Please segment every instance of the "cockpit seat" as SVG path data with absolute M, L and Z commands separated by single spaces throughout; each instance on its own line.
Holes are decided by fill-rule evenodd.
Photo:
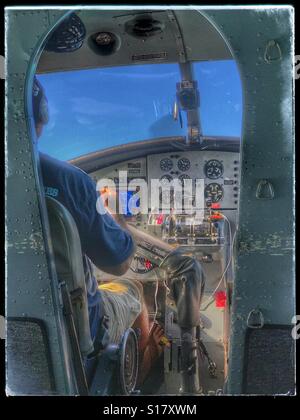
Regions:
M 113 393 L 114 387 L 119 393 L 128 395 L 134 391 L 137 378 L 138 364 L 138 347 L 136 333 L 130 328 L 126 330 L 119 345 L 113 345 L 108 343 L 99 351 L 97 342 L 107 342 L 95 339 L 95 345 L 91 337 L 86 288 L 81 245 L 77 227 L 71 214 L 61 203 L 50 197 L 46 197 L 46 201 L 56 272 L 60 285 L 66 284 L 72 308 L 76 333 L 76 339 L 81 354 L 78 369 L 78 358 L 77 362 L 77 383 L 83 383 L 79 394 L 104 395 Z M 99 332 L 104 330 L 99 328 Z
M 76 224 L 70 212 L 60 203 L 51 197 L 46 197 L 46 202 L 48 214 L 55 265 L 57 276 L 60 284 L 65 283 L 71 299 L 75 325 L 80 349 L 81 355 L 84 358 L 94 351 L 94 347 L 90 332 L 87 296 L 82 256 L 81 244 Z

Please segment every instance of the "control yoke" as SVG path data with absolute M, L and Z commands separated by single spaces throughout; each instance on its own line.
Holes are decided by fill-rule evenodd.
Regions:
M 201 392 L 201 385 L 199 379 L 199 363 L 198 354 L 199 338 L 197 332 L 199 328 L 200 320 L 200 307 L 205 285 L 204 276 L 199 262 L 194 258 L 189 256 L 183 255 L 175 251 L 166 257 L 160 267 L 165 270 L 170 280 L 170 289 L 173 295 L 177 310 L 177 321 L 181 331 L 181 340 L 182 352 L 181 363 L 182 385 L 181 392 L 185 394 L 196 394 Z
M 204 277 L 200 263 L 195 258 L 181 254 L 181 253 L 175 251 L 170 254 L 167 257 L 160 266 L 161 269 L 165 270 L 170 280 L 170 286 L 177 308 L 177 317 L 179 326 L 183 328 L 190 328 L 197 327 L 200 322 L 200 314 L 199 310 L 204 290 Z
M 182 348 L 181 357 L 182 392 L 186 394 L 196 394 L 201 392 L 199 380 L 199 360 L 198 356 L 199 342 L 200 307 L 205 285 L 203 272 L 200 264 L 198 260 L 190 256 L 182 254 L 179 249 L 175 249 L 157 238 L 154 238 L 144 232 L 139 232 L 135 227 L 129 226 L 129 229 L 135 238 L 138 245 L 138 252 L 157 266 L 166 272 L 169 280 L 169 286 L 175 302 L 177 310 L 177 321 L 181 331 L 181 344 Z

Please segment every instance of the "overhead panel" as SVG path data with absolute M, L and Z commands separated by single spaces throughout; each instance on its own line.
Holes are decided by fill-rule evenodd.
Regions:
M 182 33 L 184 45 L 185 45 L 186 55 L 188 61 L 202 61 L 221 60 L 232 59 L 232 55 L 228 47 L 223 38 L 216 28 L 199 11 L 195 9 L 196 10 L 189 10 L 175 11 L 174 13 Z
M 38 69 L 39 73 L 48 72 L 74 70 L 78 69 L 116 66 L 149 63 L 175 62 L 179 60 L 174 36 L 167 15 L 164 11 L 160 12 L 144 13 L 142 14 L 152 17 L 153 21 L 159 23 L 162 29 L 153 34 L 141 31 L 140 36 L 134 30 L 134 23 L 137 18 L 141 16 L 141 12 L 111 10 L 102 10 L 100 11 L 81 11 L 77 13 L 83 22 L 86 28 L 86 38 L 82 47 L 77 51 L 70 53 L 62 53 L 44 52 L 41 57 Z M 113 34 L 116 38 L 118 43 L 116 51 L 109 55 L 102 55 L 100 49 L 98 52 L 91 38 L 100 32 Z
M 166 10 L 146 11 L 92 10 L 86 10 L 77 12 L 85 27 L 87 35 L 81 48 L 72 52 L 54 52 L 44 51 L 40 59 L 38 69 L 39 73 L 95 68 L 152 63 L 184 62 L 186 60 L 218 60 L 231 58 L 230 52 L 222 37 L 217 32 L 213 26 L 196 10 L 181 10 L 176 11 Z M 114 49 L 108 54 L 96 46 L 94 39 L 99 35 L 103 37 L 107 33 L 115 39 Z

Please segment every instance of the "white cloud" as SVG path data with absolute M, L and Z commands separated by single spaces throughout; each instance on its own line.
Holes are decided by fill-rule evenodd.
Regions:
M 72 106 L 71 110 L 75 113 L 86 116 L 94 116 L 103 117 L 110 116 L 114 114 L 117 116 L 123 114 L 139 116 L 141 117 L 143 115 L 138 107 L 132 106 L 122 105 L 115 103 L 105 102 L 91 98 L 87 97 L 76 97 L 71 99 Z
M 77 122 L 82 125 L 87 126 L 92 124 L 93 123 L 92 120 L 86 117 L 81 115 L 77 115 L 76 118 Z

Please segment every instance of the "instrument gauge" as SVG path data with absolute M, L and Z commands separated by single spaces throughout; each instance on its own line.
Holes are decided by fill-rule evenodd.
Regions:
M 185 174 L 181 174 L 178 178 L 184 186 L 184 180 L 192 179 L 191 178 L 189 175 Z
M 184 158 L 180 158 L 178 161 L 177 165 L 179 170 L 183 172 L 184 172 L 190 169 L 191 164 L 189 160 L 190 159 Z
M 166 184 L 167 186 L 173 179 L 174 178 L 170 175 L 166 174 L 167 175 L 163 175 L 160 179 L 162 185 Z
M 167 158 L 165 158 L 160 161 L 160 169 L 165 172 L 166 172 L 170 171 L 173 167 L 173 163 L 171 159 Z
M 206 186 L 204 192 L 206 200 L 207 199 L 211 199 L 212 202 L 215 203 L 219 202 L 223 197 L 224 193 L 224 191 L 221 185 L 217 183 L 211 183 L 207 185 Z
M 223 174 L 224 170 L 223 164 L 218 160 L 214 159 L 207 161 L 204 167 L 204 172 L 207 178 L 212 179 L 216 179 L 220 178 Z

